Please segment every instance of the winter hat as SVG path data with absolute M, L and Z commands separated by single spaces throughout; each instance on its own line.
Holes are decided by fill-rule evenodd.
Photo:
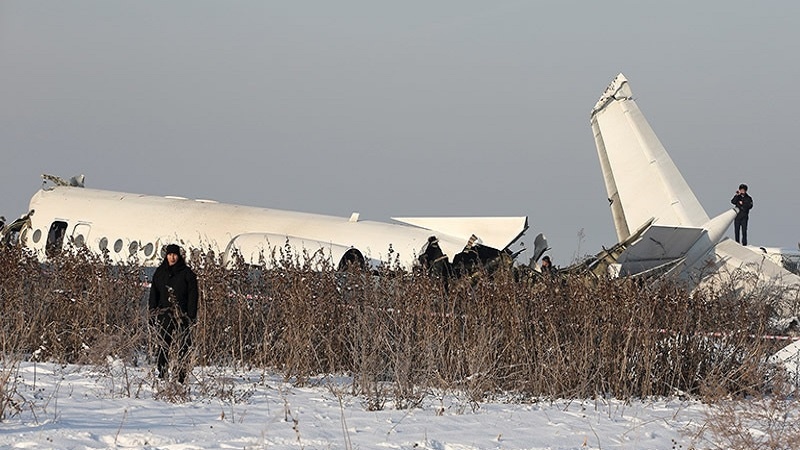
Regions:
M 165 254 L 168 254 L 172 253 L 180 256 L 181 254 L 181 250 L 179 246 L 175 244 L 171 244 L 166 247 Z
M 742 189 L 746 191 L 748 190 L 748 186 L 745 184 L 740 184 L 739 189 Z

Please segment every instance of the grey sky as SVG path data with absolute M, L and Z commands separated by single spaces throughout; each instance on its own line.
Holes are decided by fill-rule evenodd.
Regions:
M 751 244 L 795 247 L 800 237 L 797 228 L 798 194 L 794 191 L 800 158 L 797 143 L 800 66 L 795 51 L 800 38 L 800 5 L 796 2 L 722 2 L 340 1 L 218 1 L 0 1 L 0 212 L 10 220 L 24 213 L 45 172 L 65 177 L 83 173 L 88 187 L 188 197 L 346 216 L 357 210 L 363 219 L 386 220 L 392 216 L 529 215 L 528 245 L 539 231 L 548 237 L 555 263 L 561 265 L 616 242 L 589 121 L 590 109 L 617 72 L 627 75 L 640 107 L 710 216 L 723 212 L 740 181 L 748 183 L 756 204 L 750 223 Z

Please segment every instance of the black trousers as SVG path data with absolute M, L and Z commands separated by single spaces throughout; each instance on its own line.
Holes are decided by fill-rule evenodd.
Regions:
M 170 356 L 177 351 L 177 359 L 176 364 L 178 372 L 178 381 L 182 384 L 185 380 L 188 363 L 186 359 L 191 344 L 190 321 L 186 317 L 176 318 L 173 312 L 164 312 L 157 315 L 157 323 L 159 330 L 159 340 L 157 344 L 157 360 L 158 374 L 159 378 L 166 378 L 170 361 Z
M 742 217 L 736 217 L 734 221 L 735 240 L 743 245 L 747 245 L 747 234 L 748 222 L 749 216 L 746 215 Z M 741 236 L 741 242 L 740 239 L 740 234 Z

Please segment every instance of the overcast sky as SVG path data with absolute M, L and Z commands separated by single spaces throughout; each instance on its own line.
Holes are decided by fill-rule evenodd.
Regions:
M 0 213 L 10 220 L 24 213 L 45 172 L 65 177 L 85 173 L 87 187 L 186 197 L 345 216 L 359 210 L 362 219 L 387 220 L 392 216 L 528 216 L 531 228 L 525 241 L 530 247 L 537 232 L 547 235 L 557 265 L 567 265 L 578 255 L 593 254 L 616 241 L 589 121 L 590 109 L 617 72 L 625 73 L 643 112 L 710 216 L 724 211 L 740 181 L 748 183 L 756 204 L 750 219 L 750 244 L 796 247 L 799 239 L 797 193 L 800 58 L 800 2 L 692 2 L 374 1 L 0 1 Z

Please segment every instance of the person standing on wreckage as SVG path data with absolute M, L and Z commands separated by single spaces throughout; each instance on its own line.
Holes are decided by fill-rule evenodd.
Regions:
M 179 246 L 175 244 L 171 244 L 166 247 L 166 254 L 164 260 L 154 273 L 151 285 L 149 299 L 149 308 L 150 316 L 158 329 L 160 339 L 157 345 L 157 358 L 158 378 L 167 379 L 170 359 L 175 356 L 169 352 L 178 350 L 177 360 L 178 382 L 185 383 L 188 366 L 187 356 L 191 343 L 190 326 L 196 321 L 199 295 L 196 275 L 186 263 Z
M 740 184 L 739 188 L 730 202 L 737 207 L 737 213 L 734 221 L 735 239 L 736 242 L 746 246 L 748 242 L 748 230 L 749 212 L 753 207 L 753 199 L 748 193 L 748 188 L 746 184 Z M 740 230 L 741 232 L 741 241 L 740 238 Z

